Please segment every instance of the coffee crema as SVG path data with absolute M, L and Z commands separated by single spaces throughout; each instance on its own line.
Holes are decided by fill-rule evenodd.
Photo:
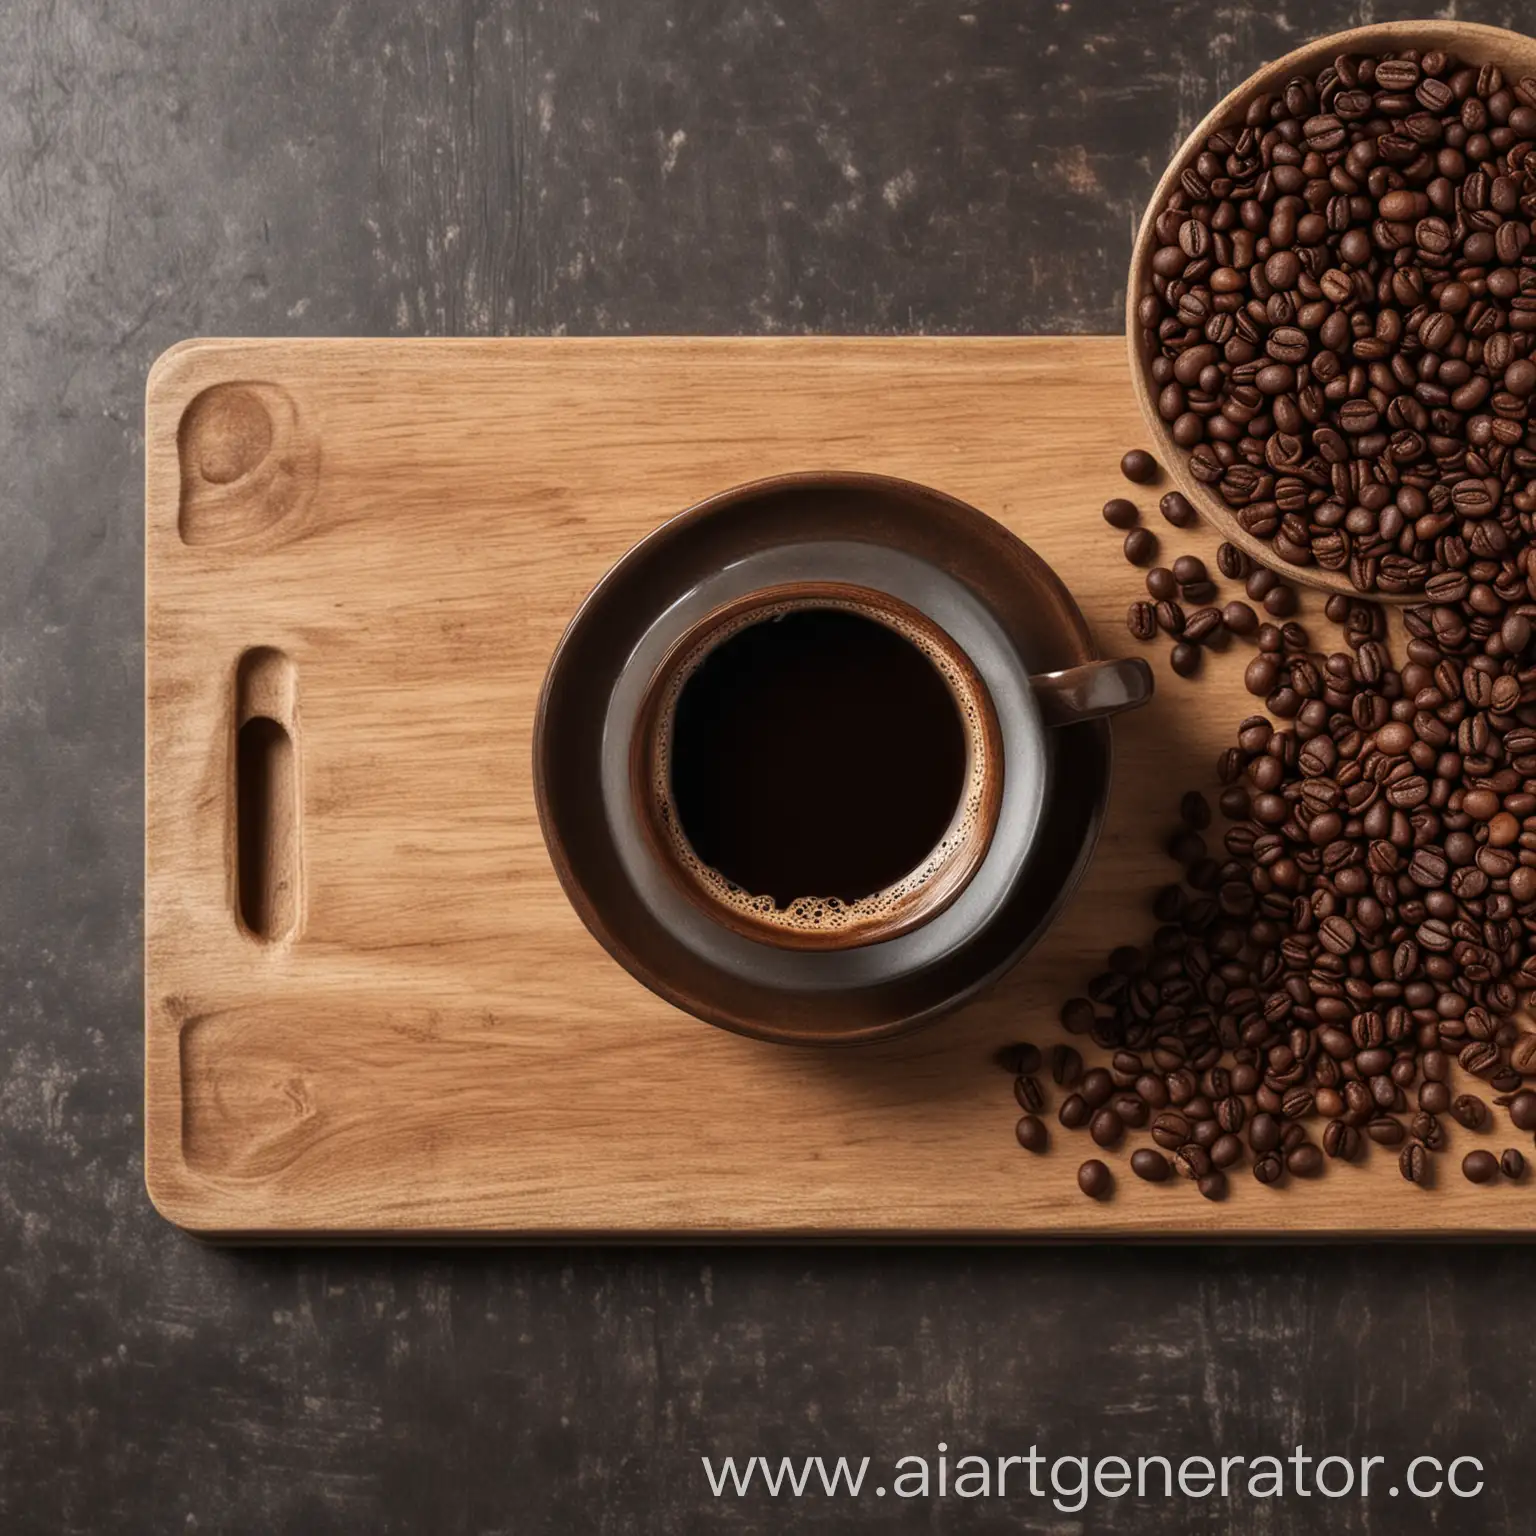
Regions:
M 840 583 L 802 583 L 758 593 L 726 605 L 696 627 L 657 671 L 636 738 L 637 790 L 658 851 L 692 897 L 719 919 L 753 937 L 794 947 L 829 948 L 877 942 L 932 918 L 958 896 L 985 855 L 1001 796 L 1002 754 L 996 716 L 984 685 L 954 641 L 921 613 L 887 594 Z

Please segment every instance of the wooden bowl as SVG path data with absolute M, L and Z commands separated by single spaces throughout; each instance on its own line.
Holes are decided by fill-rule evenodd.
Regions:
M 1133 246 L 1127 286 L 1126 333 L 1133 385 L 1156 454 L 1177 487 L 1221 536 L 1291 582 L 1324 590 L 1362 597 L 1345 573 L 1292 565 L 1277 557 L 1270 543 L 1247 534 L 1220 497 L 1196 480 L 1189 468 L 1187 451 L 1174 442 L 1169 425 L 1159 415 L 1136 317 L 1137 302 L 1147 289 L 1150 263 L 1156 246 L 1155 219 L 1187 168 L 1198 157 L 1208 136 L 1221 126 L 1240 120 L 1250 99 L 1277 90 L 1296 74 L 1311 74 L 1343 53 L 1377 54 L 1410 48 L 1448 51 L 1469 64 L 1496 63 L 1511 74 L 1536 74 L 1536 39 L 1497 27 L 1454 21 L 1428 20 L 1383 23 L 1356 28 L 1318 39 L 1262 67 L 1229 93 L 1196 125 L 1169 164 L 1151 195 Z M 1398 604 L 1423 602 L 1422 594 L 1372 594 L 1375 601 Z

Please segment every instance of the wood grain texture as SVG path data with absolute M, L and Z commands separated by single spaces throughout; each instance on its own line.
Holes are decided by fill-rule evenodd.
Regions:
M 1317 566 L 1293 567 L 1277 559 L 1271 542 L 1247 534 L 1223 500 L 1189 471 L 1187 452 L 1175 445 L 1170 426 L 1159 413 L 1139 340 L 1142 329 L 1136 318 L 1137 301 L 1150 289 L 1150 264 L 1157 247 L 1155 222 L 1187 169 L 1197 159 L 1211 133 L 1240 120 L 1248 104 L 1260 95 L 1284 92 L 1285 83 L 1299 75 L 1309 77 L 1341 55 L 1398 53 L 1409 49 L 1446 51 L 1471 64 L 1498 64 L 1512 80 L 1536 72 L 1536 39 L 1504 28 L 1457 20 L 1384 21 L 1317 38 L 1263 65 L 1225 95 L 1194 126 L 1168 164 L 1146 204 L 1133 246 L 1126 292 L 1126 332 L 1129 360 L 1140 409 L 1154 450 L 1168 466 L 1177 485 L 1212 527 L 1263 564 L 1271 565 L 1295 581 L 1327 591 L 1356 595 L 1346 571 L 1327 571 Z M 1376 601 L 1403 606 L 1418 600 L 1416 594 L 1376 594 Z
M 1387 1155 L 1278 1192 L 1240 1178 L 1225 1206 L 1201 1203 L 1187 1186 L 1135 1186 L 1119 1160 L 1120 1197 L 1100 1206 L 1078 1196 L 1073 1175 L 1090 1144 L 1057 1129 L 1051 1157 L 1032 1160 L 1013 1144 L 1011 1081 L 991 1060 L 1006 1041 L 1056 1039 L 1055 1010 L 1116 944 L 1149 936 L 1148 895 L 1173 872 L 1160 849 L 1184 786 L 1211 783 L 1214 758 L 1249 707 L 1238 646 L 1186 684 L 1156 655 L 1160 697 L 1116 724 L 1116 787 L 1099 855 L 1055 931 L 1006 981 L 964 1012 L 906 1041 L 828 1055 L 760 1045 L 713 1030 L 659 1002 L 602 953 L 561 895 L 535 825 L 529 771 L 531 713 L 545 666 L 565 623 L 598 577 L 641 534 L 703 496 L 759 474 L 848 467 L 912 477 L 968 500 L 1016 529 L 1072 586 L 1108 654 L 1132 652 L 1123 613 L 1142 586 L 1097 509 L 1119 492 L 1118 456 L 1142 435 L 1120 338 L 1044 339 L 191 342 L 163 356 L 149 380 L 147 430 L 146 1180 L 161 1211 L 192 1230 L 222 1235 L 921 1237 L 1336 1235 L 1523 1232 L 1533 1211 L 1526 1188 L 1473 1189 L 1451 1171 L 1472 1138 L 1460 1131 L 1434 1191 L 1406 1186 Z M 252 647 L 272 647 L 293 664 L 304 895 L 291 939 L 259 943 L 235 921 L 231 794 L 237 670 Z M 294 404 L 295 463 L 316 465 L 311 493 L 241 521 L 239 537 L 188 543 L 182 533 L 185 415 L 205 390 L 240 382 L 274 387 Z M 1175 532 L 1152 516 L 1166 553 L 1214 554 L 1214 535 Z

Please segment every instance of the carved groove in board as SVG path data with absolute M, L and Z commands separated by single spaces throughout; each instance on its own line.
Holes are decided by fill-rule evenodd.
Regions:
M 302 890 L 301 831 L 301 789 L 298 742 L 297 678 L 291 659 L 278 650 L 262 646 L 248 651 L 241 657 L 236 677 L 234 730 L 235 748 L 234 796 L 237 918 L 244 930 L 259 941 L 277 943 L 291 938 L 299 926 Z
M 234 382 L 215 384 L 196 395 L 181 417 L 177 435 L 180 478 L 178 532 L 188 546 L 230 546 L 284 542 L 299 535 L 318 480 L 320 444 L 306 425 L 291 395 L 279 385 L 257 382 Z

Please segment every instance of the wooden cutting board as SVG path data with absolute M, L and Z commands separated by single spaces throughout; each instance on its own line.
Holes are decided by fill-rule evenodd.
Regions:
M 1515 1233 L 1532 1225 L 1532 1185 L 1473 1188 L 1455 1171 L 1466 1148 L 1521 1139 L 1458 1131 L 1432 1191 L 1406 1185 L 1387 1152 L 1277 1191 L 1239 1176 L 1225 1205 L 1206 1204 L 1187 1184 L 1139 1185 L 1117 1153 L 1118 1198 L 1095 1205 L 1074 1187 L 1089 1141 L 1053 1126 L 1053 1154 L 1034 1158 L 1016 1148 L 1011 1078 L 991 1061 L 1005 1041 L 1057 1039 L 1056 1007 L 1095 971 L 1109 946 L 1150 936 L 1149 896 L 1174 870 L 1161 851 L 1183 787 L 1212 784 L 1214 759 L 1252 703 L 1240 686 L 1246 646 L 1214 658 L 1199 682 L 1177 680 L 1157 646 L 1158 699 L 1115 725 L 1117 763 L 1110 817 L 1094 864 L 1054 931 L 1005 981 L 968 1009 L 905 1041 L 827 1054 L 763 1045 L 708 1027 L 660 1002 L 605 955 L 568 906 L 542 847 L 530 783 L 531 720 L 543 671 L 566 622 L 597 579 L 637 538 L 686 505 L 743 480 L 805 468 L 872 470 L 915 479 L 965 499 L 1016 529 L 1072 586 L 1108 654 L 1137 651 L 1122 622 L 1142 583 L 1098 513 L 1107 496 L 1128 493 L 1117 460 L 1142 434 L 1119 338 L 188 342 L 156 363 L 147 397 L 146 1179 L 158 1209 L 193 1232 L 229 1238 L 762 1238 L 1277 1237 Z M 1171 555 L 1215 556 L 1213 535 L 1172 531 L 1155 513 L 1156 491 L 1132 490 Z M 1302 614 L 1325 634 L 1317 601 Z

